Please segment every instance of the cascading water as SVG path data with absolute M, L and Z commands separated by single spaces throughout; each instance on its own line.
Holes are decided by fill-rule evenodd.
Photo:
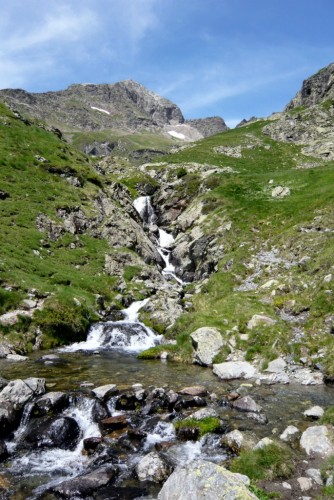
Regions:
M 125 317 L 125 320 L 101 322 L 95 323 L 90 329 L 86 341 L 75 343 L 60 350 L 63 352 L 89 351 L 94 351 L 102 349 L 119 349 L 137 352 L 151 347 L 157 344 L 161 337 L 156 335 L 153 331 L 138 320 L 138 313 L 141 308 L 145 306 L 149 299 L 135 302 L 131 304 L 129 308 L 122 311 Z
M 165 264 L 165 268 L 161 271 L 164 276 L 170 276 L 174 278 L 179 284 L 185 284 L 175 273 L 175 267 L 170 261 L 171 253 L 171 249 L 173 246 L 175 241 L 173 236 L 162 229 L 158 227 L 159 236 L 157 243 L 157 249 L 163 260 Z M 150 197 L 148 196 L 143 196 L 135 199 L 133 204 L 135 209 L 137 210 L 143 220 L 144 223 L 148 225 L 155 225 L 157 220 L 154 210 L 151 204 Z

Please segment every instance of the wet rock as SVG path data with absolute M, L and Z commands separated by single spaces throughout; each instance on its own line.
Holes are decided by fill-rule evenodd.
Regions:
M 259 413 L 262 411 L 262 407 L 257 404 L 250 396 L 245 396 L 234 401 L 232 404 L 233 407 L 241 411 L 257 413 Z
M 9 455 L 6 444 L 3 440 L 0 440 L 0 462 L 1 462 L 7 459 Z
M 19 447 L 22 448 L 29 448 L 33 447 L 40 448 L 51 448 L 74 449 L 77 444 L 80 434 L 80 429 L 76 421 L 70 417 L 59 416 L 57 417 L 44 417 L 33 419 L 30 421 L 26 430 L 20 438 Z
M 63 498 L 75 499 L 78 498 L 87 498 L 91 494 L 108 485 L 111 484 L 118 474 L 118 468 L 112 465 L 106 465 L 87 474 L 76 477 L 76 478 L 65 481 L 53 487 L 51 491 L 59 495 Z
M 128 438 L 134 441 L 142 441 L 147 437 L 147 433 L 138 429 L 129 429 L 127 433 Z
M 102 441 L 102 438 L 98 437 L 90 437 L 83 440 L 83 448 L 85 452 L 90 455 L 90 454 L 94 453 L 99 445 Z
M 264 413 L 250 412 L 246 412 L 245 414 L 247 418 L 255 421 L 263 425 L 268 423 L 268 420 L 265 414 Z
M 190 387 L 186 387 L 177 392 L 180 394 L 194 396 L 206 396 L 208 393 L 207 389 L 203 386 L 192 386 Z
M 300 445 L 303 450 L 309 455 L 313 455 L 328 456 L 334 453 L 334 435 L 333 430 L 327 426 L 323 425 L 321 426 L 314 426 L 310 427 L 305 431 L 303 433 L 300 440 Z
M 207 405 L 206 400 L 198 396 L 194 396 L 193 398 L 183 398 L 178 401 L 177 402 L 174 407 L 175 411 L 182 411 L 180 410 L 196 407 L 203 407 Z
M 102 434 L 103 435 L 105 435 L 112 432 L 113 431 L 126 428 L 128 424 L 127 420 L 126 415 L 118 415 L 120 416 L 115 416 L 104 419 L 99 422 L 99 427 Z
M 157 452 L 151 452 L 140 460 L 136 467 L 136 473 L 140 481 L 149 481 L 158 483 L 162 482 L 169 476 L 170 472 L 170 468 L 161 458 Z
M 202 365 L 207 366 L 212 365 L 213 360 L 215 356 L 223 345 L 224 343 L 222 336 L 219 330 L 215 328 L 207 327 L 202 327 L 191 333 L 190 338 L 191 336 L 192 343 L 195 350 L 194 355 L 194 361 Z
M 68 406 L 69 402 L 69 396 L 65 393 L 59 391 L 55 391 L 43 395 L 35 401 L 32 411 L 32 415 L 36 417 L 58 413 L 64 410 Z
M 20 413 L 14 408 L 14 404 L 10 402 L 6 401 L 0 401 L 0 436 L 5 438 L 9 438 L 8 437 L 13 430 L 19 425 L 20 419 Z
M 176 430 L 176 432 L 177 438 L 181 441 L 197 441 L 199 437 L 200 433 L 200 428 L 198 427 L 181 427 Z
M 138 406 L 139 402 L 137 398 L 135 393 L 131 392 L 128 392 L 121 394 L 119 398 L 117 400 L 115 406 L 116 410 L 123 410 L 125 411 L 130 410 L 134 410 L 139 407 Z
M 93 395 L 102 401 L 106 401 L 112 396 L 118 393 L 118 390 L 116 384 L 106 384 L 108 385 L 101 386 L 96 388 L 92 390 Z
M 323 415 L 324 413 L 324 409 L 319 406 L 315 406 L 313 407 L 308 409 L 304 411 L 303 415 L 307 418 L 312 420 L 316 420 L 320 419 Z
M 99 422 L 104 419 L 109 418 L 110 414 L 106 405 L 102 402 L 98 400 L 97 400 L 93 402 L 92 413 L 92 418 L 94 422 Z
M 24 382 L 28 387 L 30 387 L 34 394 L 34 396 L 37 396 L 45 393 L 45 379 L 41 378 L 37 378 L 32 377 L 25 379 Z
M 186 465 L 178 466 L 165 483 L 158 496 L 158 500 L 185 500 L 203 498 L 205 493 L 205 498 L 215 500 L 237 500 L 242 498 L 244 500 L 257 500 L 256 496 L 248 490 L 250 482 L 248 477 L 240 474 L 233 473 L 221 466 L 202 460 L 196 460 Z
M 226 362 L 218 364 L 213 364 L 213 373 L 223 380 L 236 379 L 242 378 L 247 379 L 254 377 L 256 373 L 256 369 L 249 363 L 244 361 L 235 361 L 237 362 L 229 361 L 231 362 Z
M 6 357 L 6 359 L 10 361 L 17 362 L 27 361 L 28 359 L 28 357 L 27 356 L 23 356 L 18 354 L 8 354 Z
M 6 379 L 2 377 L 0 377 L 0 391 L 5 387 L 6 387 L 7 384 L 8 386 L 9 381 Z M 0 357 L 1 359 L 1 355 Z

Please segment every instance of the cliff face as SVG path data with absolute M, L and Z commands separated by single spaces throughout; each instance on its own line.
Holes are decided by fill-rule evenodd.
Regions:
M 324 159 L 330 160 L 334 158 L 334 62 L 328 66 L 309 78 L 303 82 L 302 88 L 286 107 L 284 112 L 274 116 L 270 124 L 263 129 L 263 132 L 278 141 L 291 142 L 305 146 L 302 150 L 304 154 Z

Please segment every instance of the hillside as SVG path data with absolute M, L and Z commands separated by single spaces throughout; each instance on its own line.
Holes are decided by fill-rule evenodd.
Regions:
M 220 330 L 225 343 L 215 361 L 245 359 L 263 366 L 282 353 L 291 365 L 295 363 L 325 370 L 329 380 L 334 374 L 333 342 L 334 318 L 332 302 L 333 286 L 333 199 L 334 165 L 330 139 L 333 132 L 333 105 L 329 83 L 318 98 L 292 104 L 281 114 L 206 138 L 140 166 L 122 157 L 88 158 L 51 131 L 40 127 L 5 107 L 1 107 L 1 187 L 2 279 L 1 312 L 24 308 L 24 298 L 45 303 L 30 320 L 19 317 L 18 323 L 3 327 L 3 339 L 22 351 L 84 337 L 88 323 L 98 317 L 106 317 L 133 300 L 152 296 L 141 317 L 177 344 L 158 346 L 141 356 L 154 357 L 167 350 L 174 359 L 191 361 L 193 350 L 189 335 L 199 327 L 212 326 Z M 142 223 L 131 202 L 139 195 L 150 195 L 160 226 L 175 236 L 175 242 L 171 256 L 177 274 L 187 283 L 184 288 L 161 278 L 162 261 L 154 246 L 154 236 Z M 334 68 L 332 64 L 326 71 L 327 81 L 331 81 Z M 71 326 L 64 333 L 60 333 L 65 323 Z M 174 119 L 182 119 L 173 107 Z M 324 145 L 329 153 L 322 153 Z

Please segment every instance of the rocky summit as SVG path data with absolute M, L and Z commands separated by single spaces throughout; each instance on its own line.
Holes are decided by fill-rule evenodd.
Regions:
M 284 110 L 267 118 L 253 118 L 228 131 L 221 117 L 186 121 L 176 105 L 130 80 L 110 85 L 73 85 L 64 91 L 30 94 L 22 90 L 0 91 L 0 222 L 1 245 L 0 268 L 0 495 L 7 500 L 14 496 L 34 498 L 139 498 L 192 498 L 206 489 L 210 498 L 271 498 L 279 493 L 283 499 L 330 498 L 333 493 L 333 471 L 334 291 L 333 240 L 334 128 L 333 63 L 305 81 L 300 91 Z M 180 490 L 177 482 L 189 479 L 186 487 Z
M 70 141 L 80 146 L 86 153 L 97 154 L 109 154 L 115 149 L 122 149 L 121 137 L 128 135 L 152 133 L 154 137 L 146 137 L 147 147 L 160 147 L 164 150 L 174 142 L 202 138 L 228 129 L 223 119 L 218 117 L 186 121 L 179 107 L 170 101 L 149 90 L 142 85 L 132 80 L 128 80 L 112 84 L 74 84 L 62 91 L 39 93 L 29 93 L 20 89 L 8 89 L 0 91 L 0 99 L 10 104 L 23 114 L 33 117 L 61 130 L 65 137 Z M 145 147 L 145 137 L 141 137 L 141 141 Z

